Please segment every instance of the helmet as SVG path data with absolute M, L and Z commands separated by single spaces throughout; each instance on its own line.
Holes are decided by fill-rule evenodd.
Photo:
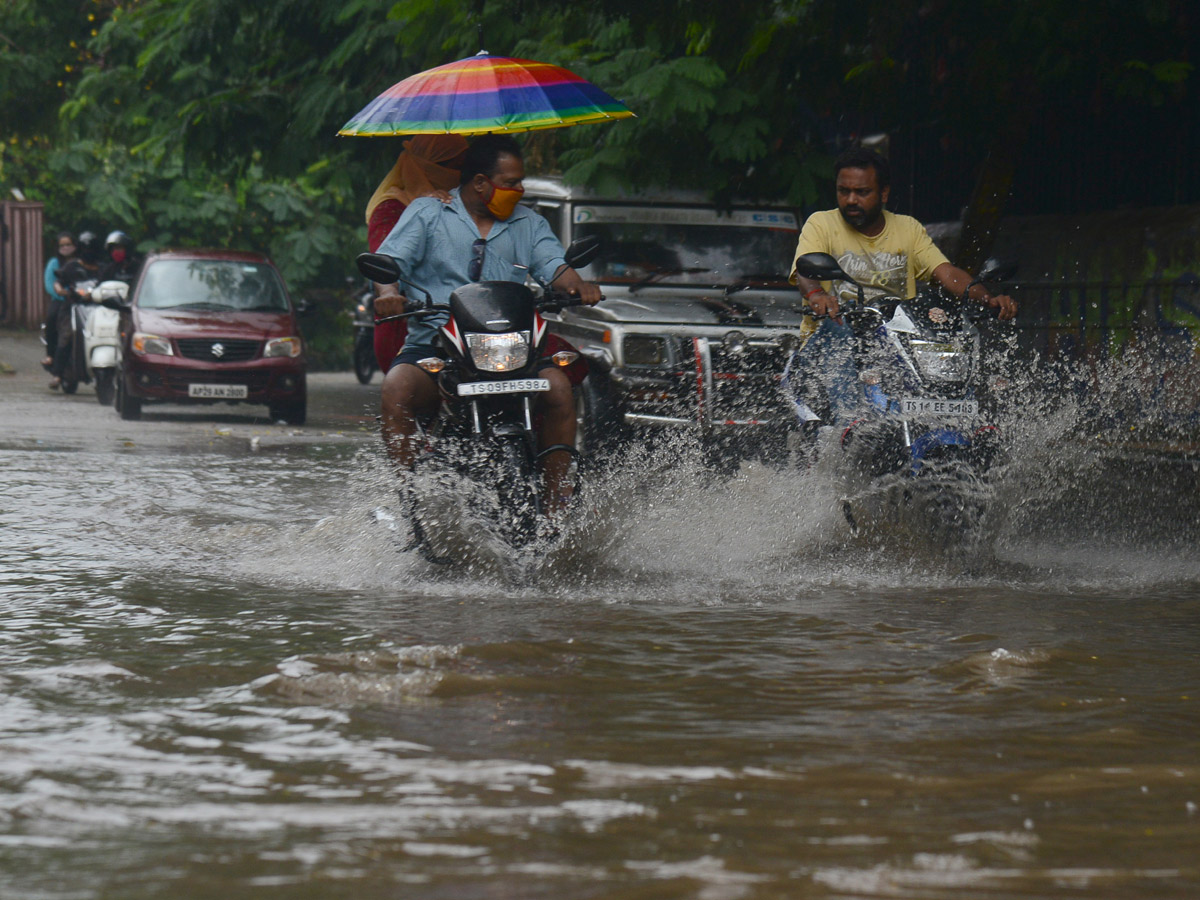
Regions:
M 127 250 L 131 249 L 133 245 L 133 241 L 125 232 L 118 230 L 114 230 L 107 235 L 105 242 L 105 250 L 110 251 L 117 246 L 123 247 Z
M 86 260 L 93 260 L 97 256 L 100 249 L 97 235 L 89 230 L 84 230 L 79 234 L 77 242 L 77 248 L 81 256 Z

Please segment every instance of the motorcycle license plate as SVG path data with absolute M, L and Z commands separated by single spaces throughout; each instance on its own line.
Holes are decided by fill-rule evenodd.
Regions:
M 497 394 L 550 391 L 550 383 L 548 379 L 536 378 L 511 380 L 468 383 L 460 383 L 457 387 L 457 392 L 460 397 Z
M 247 385 L 225 384 L 193 384 L 188 385 L 188 396 L 192 398 L 213 399 L 246 399 L 248 395 L 248 389 Z
M 977 401 L 968 399 L 940 399 L 906 396 L 901 399 L 901 409 L 904 416 L 925 417 L 946 417 L 951 418 L 976 416 L 978 411 Z

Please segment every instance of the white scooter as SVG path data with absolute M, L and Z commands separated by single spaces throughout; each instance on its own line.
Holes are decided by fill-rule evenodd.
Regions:
M 97 400 L 103 405 L 112 405 L 115 391 L 115 374 L 120 352 L 120 307 L 128 296 L 129 285 L 122 281 L 112 280 L 100 283 L 91 290 L 91 298 L 96 305 L 91 308 L 83 323 L 84 358 L 94 384 Z

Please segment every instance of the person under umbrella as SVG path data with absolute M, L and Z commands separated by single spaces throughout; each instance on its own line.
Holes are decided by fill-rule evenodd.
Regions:
M 393 167 L 381 181 L 367 204 L 365 214 L 368 227 L 368 250 L 375 252 L 412 201 L 420 197 L 433 197 L 449 203 L 449 190 L 458 185 L 463 158 L 467 148 L 467 140 L 458 134 L 418 135 L 405 141 Z M 407 333 L 406 319 L 376 324 L 374 332 L 374 347 L 378 366 L 385 375 L 403 344 Z M 398 314 L 404 311 L 404 299 L 396 285 L 375 284 L 376 298 L 374 307 L 376 319 Z

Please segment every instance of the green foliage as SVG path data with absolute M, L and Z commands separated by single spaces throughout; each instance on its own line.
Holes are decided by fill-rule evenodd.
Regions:
M 124 227 L 146 248 L 171 244 L 234 246 L 270 252 L 297 293 L 340 288 L 365 240 L 363 205 L 399 149 L 396 141 L 336 139 L 337 128 L 387 86 L 417 71 L 472 54 L 483 45 L 492 53 L 541 59 L 569 67 L 629 104 L 638 118 L 525 136 L 530 165 L 600 189 L 670 185 L 702 189 L 719 202 L 746 195 L 807 206 L 826 202 L 830 153 L 862 128 L 901 134 L 918 126 L 938 129 L 966 155 L 982 160 L 999 126 L 1012 131 L 1035 114 L 1066 116 L 1085 105 L 1195 106 L 1194 77 L 1181 5 L 1162 0 L 977 0 L 750 0 L 733 6 L 722 0 L 595 0 L 587 5 L 556 0 L 262 0 L 6 0 L 0 7 L 0 191 L 15 187 L 47 203 L 47 229 Z

